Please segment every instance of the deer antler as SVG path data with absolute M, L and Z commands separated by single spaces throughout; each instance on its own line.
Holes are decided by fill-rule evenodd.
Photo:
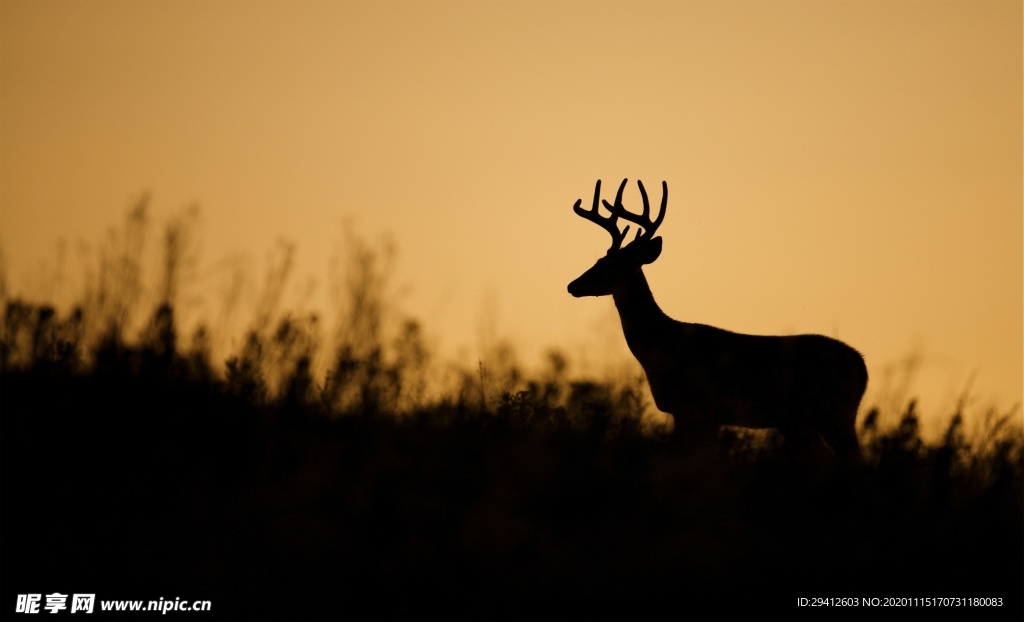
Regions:
M 627 211 L 622 205 L 621 200 L 622 192 L 627 180 L 623 180 L 613 205 L 604 199 L 604 206 L 616 217 L 620 217 L 639 226 L 634 241 L 641 238 L 647 240 L 651 239 L 663 220 L 665 215 L 667 204 L 667 183 L 662 181 L 663 196 L 658 216 L 652 223 L 650 219 L 650 206 L 648 196 L 641 180 L 637 182 L 642 196 L 643 204 L 643 212 L 640 216 Z M 623 238 L 626 232 L 623 231 Z
M 619 249 L 629 227 L 620 232 L 617 225 L 618 215 L 613 211 L 611 217 L 603 217 L 599 215 L 601 181 L 597 180 L 593 203 L 591 210 L 586 210 L 581 207 L 582 199 L 578 199 L 573 208 L 576 214 L 604 228 L 612 236 L 612 243 L 607 252 L 611 252 Z M 616 205 L 620 204 L 623 191 L 628 180 L 624 179 L 618 190 L 616 197 Z M 609 207 L 608 201 L 604 201 L 605 206 Z

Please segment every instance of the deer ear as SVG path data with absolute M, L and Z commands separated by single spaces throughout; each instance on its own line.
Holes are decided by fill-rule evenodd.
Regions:
M 660 256 L 662 249 L 662 238 L 659 236 L 652 239 L 643 244 L 642 248 L 640 250 L 640 259 L 642 264 L 649 264 L 655 261 Z

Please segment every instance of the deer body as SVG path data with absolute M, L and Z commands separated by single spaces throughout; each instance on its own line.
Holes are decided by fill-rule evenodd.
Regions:
M 658 219 L 651 222 L 646 193 L 640 183 L 645 208 L 642 217 L 625 211 L 620 202 L 625 180 L 613 204 L 603 203 L 614 216 L 606 219 L 597 215 L 599 181 L 593 210 L 575 208 L 578 214 L 601 225 L 612 233 L 613 245 L 605 257 L 568 286 L 574 296 L 611 295 L 619 313 L 627 345 L 644 370 L 657 407 L 674 417 L 677 430 L 727 425 L 751 428 L 776 428 L 788 437 L 805 439 L 819 437 L 836 454 L 852 463 L 862 460 L 855 430 L 856 413 L 868 379 L 862 355 L 844 343 L 821 335 L 765 336 L 741 334 L 702 324 L 679 322 L 664 314 L 656 303 L 641 268 L 661 255 L 661 239 L 652 236 L 665 212 L 667 185 Z M 629 246 L 619 247 L 626 231 L 619 233 L 615 221 L 620 216 L 645 229 Z

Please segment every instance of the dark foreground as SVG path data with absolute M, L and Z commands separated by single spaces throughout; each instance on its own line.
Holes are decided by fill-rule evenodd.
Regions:
M 0 374 L 2 438 L 2 618 L 358 619 L 363 618 L 446 619 L 1021 619 L 1024 615 L 1024 533 L 1020 441 L 1005 440 L 969 450 L 953 429 L 943 448 L 921 446 L 911 412 L 900 429 L 868 439 L 872 466 L 856 473 L 787 460 L 778 449 L 756 449 L 727 434 L 716 449 L 703 451 L 639 433 L 635 422 L 594 406 L 573 411 L 536 409 L 521 396 L 493 414 L 458 403 L 438 405 L 406 419 L 364 412 L 331 419 L 309 402 L 281 400 L 256 405 L 214 382 L 189 382 L 113 369 L 84 375 L 38 370 Z M 14 614 L 18 594 L 90 593 L 99 599 L 210 600 L 209 613 Z

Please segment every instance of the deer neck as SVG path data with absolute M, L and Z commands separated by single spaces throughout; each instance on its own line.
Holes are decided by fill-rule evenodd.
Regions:
M 645 276 L 642 270 L 638 270 L 636 274 L 628 280 L 620 290 L 613 293 L 613 299 L 619 314 L 627 344 L 634 355 L 643 362 L 643 355 L 651 350 L 663 334 L 662 325 L 669 320 L 656 303 Z

